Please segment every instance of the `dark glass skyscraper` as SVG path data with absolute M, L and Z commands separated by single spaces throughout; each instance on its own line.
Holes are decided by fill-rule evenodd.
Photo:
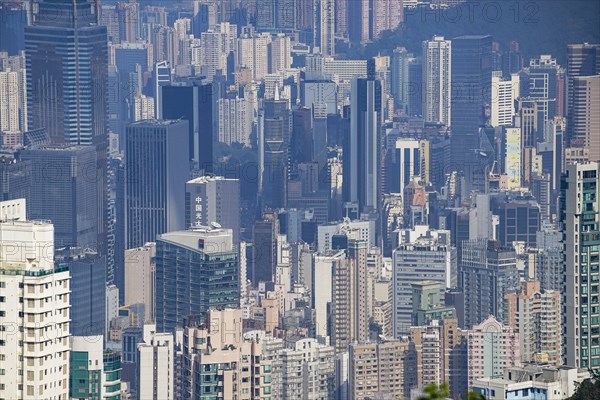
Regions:
M 343 174 L 343 190 L 345 202 L 357 205 L 359 213 L 374 211 L 378 208 L 381 163 L 380 159 L 381 153 L 380 149 L 381 143 L 380 134 L 382 119 L 382 89 L 380 81 L 372 78 L 359 78 L 352 82 L 351 110 L 350 114 L 351 124 L 349 134 L 344 145 Z
M 43 0 L 39 5 L 39 11 L 32 25 L 25 28 L 28 112 L 30 129 L 45 128 L 53 143 L 66 143 L 80 145 L 91 145 L 96 143 L 96 138 L 106 136 L 107 116 L 108 50 L 106 27 L 97 25 L 90 0 Z
M 159 87 L 161 91 L 162 114 L 160 118 L 174 120 L 181 119 L 189 121 L 189 135 L 188 140 L 189 158 L 197 163 L 198 169 L 209 175 L 213 170 L 214 121 L 213 116 L 218 95 L 215 91 L 215 87 L 211 84 L 205 84 L 200 81 L 192 81 L 190 82 L 173 84 Z
M 188 121 L 154 120 L 147 120 L 130 124 L 126 129 L 125 157 L 126 161 L 125 211 L 126 215 L 126 249 L 143 246 L 147 242 L 155 241 L 157 235 L 176 230 L 184 229 L 185 184 L 189 177 L 189 160 L 181 155 L 188 153 L 188 143 L 187 139 Z
M 451 157 L 453 170 L 463 170 L 468 160 L 476 159 L 475 155 L 479 153 L 479 127 L 485 125 L 485 105 L 491 104 L 492 54 L 492 36 L 462 36 L 452 39 L 451 94 Z

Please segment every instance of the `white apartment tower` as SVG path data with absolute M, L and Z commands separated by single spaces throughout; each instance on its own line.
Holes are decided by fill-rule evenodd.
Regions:
M 140 381 L 139 390 L 139 400 L 152 400 L 156 399 L 165 400 L 173 400 L 175 397 L 174 385 L 175 367 L 175 345 L 173 335 L 168 333 L 156 333 L 156 325 L 148 324 L 143 326 L 143 334 L 144 342 L 138 345 L 138 351 L 139 377 Z
M 423 107 L 423 114 L 426 122 L 441 123 L 449 127 L 450 123 L 451 103 L 451 40 L 446 40 L 441 36 L 434 36 L 432 40 L 424 41 L 422 45 L 423 51 L 423 77 L 424 83 L 422 91 Z
M 69 310 L 70 276 L 67 268 L 54 265 L 54 227 L 51 223 L 26 220 L 25 199 L 19 199 L 0 203 L 2 212 L 0 223 L 0 398 L 32 400 L 51 399 L 67 399 L 69 395 Z
M 492 74 L 492 83 L 491 122 L 491 126 L 495 127 L 500 126 L 509 126 L 513 125 L 513 118 L 516 113 L 515 104 L 520 95 L 520 79 L 518 74 L 512 74 L 510 80 L 504 80 L 501 71 L 494 71 Z

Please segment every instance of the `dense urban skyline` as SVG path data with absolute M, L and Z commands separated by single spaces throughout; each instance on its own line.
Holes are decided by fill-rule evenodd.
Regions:
M 600 399 L 600 1 L 478 2 L 467 0 L 0 0 L 0 399 L 216 400 L 539 399 Z

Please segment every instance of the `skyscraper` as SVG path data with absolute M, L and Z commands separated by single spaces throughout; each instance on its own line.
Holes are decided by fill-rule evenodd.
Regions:
M 265 100 L 263 113 L 259 117 L 259 136 L 258 140 L 259 158 L 259 189 L 263 207 L 273 209 L 285 207 L 286 202 L 287 184 L 288 156 L 291 132 L 289 102 L 278 98 L 277 93 L 274 100 Z
M 237 250 L 233 247 L 231 230 L 208 227 L 196 227 L 192 230 L 172 232 L 160 235 L 156 241 L 156 267 L 155 290 L 156 323 L 158 332 L 173 332 L 176 326 L 183 327 L 185 317 L 194 316 L 206 317 L 210 309 L 237 308 L 240 303 L 239 258 Z
M 126 249 L 143 246 L 147 242 L 155 241 L 158 234 L 183 229 L 184 225 L 185 183 L 189 176 L 189 160 L 181 155 L 188 151 L 188 121 L 148 120 L 132 123 L 126 129 L 126 144 L 125 148 L 126 168 L 125 208 L 126 218 Z
M 377 210 L 379 199 L 381 141 L 380 140 L 380 132 L 382 120 L 382 89 L 380 80 L 370 78 L 359 78 L 352 81 L 351 109 L 350 113 L 351 125 L 350 133 L 344 146 L 344 164 L 343 169 L 344 201 L 357 205 L 360 213 Z
M 490 125 L 494 127 L 501 126 L 509 126 L 513 124 L 513 119 L 516 112 L 515 103 L 520 96 L 520 84 L 519 75 L 515 74 L 511 75 L 511 79 L 507 80 L 503 79 L 501 71 L 494 71 L 492 77 L 492 92 L 490 116 L 491 116 Z
M 364 43 L 372 38 L 372 30 L 370 12 L 370 0 L 346 0 L 344 5 L 347 7 L 347 28 L 350 41 L 356 43 Z
M 314 9 L 315 14 L 314 23 L 314 32 L 315 46 L 319 46 L 320 52 L 323 56 L 331 56 L 335 55 L 335 0 L 317 0 Z
M 214 116 L 217 104 L 217 94 L 213 85 L 194 80 L 189 82 L 160 86 L 161 93 L 160 97 L 161 101 L 162 118 L 174 120 L 183 119 L 189 122 L 188 144 L 185 148 L 189 150 L 189 159 L 194 161 L 199 171 L 209 174 L 213 171 L 213 149 L 215 126 L 216 120 Z
M 186 182 L 185 215 L 185 227 L 188 228 L 195 226 L 208 226 L 214 222 L 218 223 L 224 228 L 232 229 L 233 234 L 233 240 L 234 244 L 239 243 L 240 229 L 240 183 L 238 179 L 228 179 L 220 176 L 214 177 L 203 176 Z
M 599 228 L 600 165 L 596 162 L 568 165 L 562 180 L 559 206 L 564 248 L 564 265 L 562 297 L 562 305 L 563 364 L 597 371 L 600 367 L 600 353 L 596 350 L 600 345 L 599 340 L 600 323 L 598 319 L 598 282 L 600 274 L 598 264 L 599 252 L 598 248 Z
M 26 27 L 25 34 L 27 80 L 27 91 L 30 129 L 46 128 L 53 143 L 66 143 L 80 145 L 92 145 L 104 140 L 107 127 L 107 112 L 108 56 L 106 27 L 97 24 L 96 17 L 89 0 L 82 0 L 75 2 L 68 0 L 43 0 L 39 5 L 38 15 L 31 26 Z
M 596 75 L 600 74 L 600 44 L 591 44 L 585 43 L 583 44 L 572 44 L 567 46 L 567 88 L 566 86 L 567 107 L 566 114 L 570 121 L 573 105 L 574 78 L 579 77 Z M 568 125 L 570 131 L 570 122 Z
M 442 123 L 447 126 L 450 124 L 451 108 L 451 74 L 452 42 L 449 40 L 444 40 L 444 36 L 435 36 L 430 40 L 424 41 L 422 45 L 423 53 L 423 78 L 424 82 L 423 89 L 423 115 L 426 122 Z
M 474 152 L 479 153 L 480 146 L 479 139 L 479 127 L 484 125 L 485 121 L 484 106 L 491 104 L 491 94 L 490 87 L 492 80 L 492 36 L 460 36 L 452 40 L 452 51 L 451 74 L 452 87 L 451 96 L 451 113 L 450 124 L 452 128 L 451 145 L 452 168 L 461 171 L 468 164 L 470 169 L 477 168 Z
M 0 203 L 0 234 L 3 239 L 0 242 L 0 324 L 2 331 L 0 338 L 2 396 L 12 399 L 69 398 L 68 374 L 69 370 L 69 338 L 70 278 L 67 265 L 54 265 L 54 234 L 52 224 L 39 221 L 30 221 L 26 219 L 26 205 L 23 199 Z M 42 372 L 49 369 L 57 372 L 49 374 Z M 40 366 L 37 360 L 44 360 L 44 365 Z
M 395 109 L 407 112 L 409 93 L 409 61 L 413 58 L 411 54 L 407 52 L 405 48 L 399 47 L 394 50 L 391 59 L 391 93 L 394 98 Z
M 592 76 L 576 77 L 572 78 L 572 107 L 570 117 L 572 138 L 581 146 L 589 149 L 589 161 L 600 161 L 600 115 L 597 110 L 600 110 L 600 74 Z
M 252 241 L 254 245 L 252 249 L 252 263 L 253 267 L 252 276 L 252 281 L 255 286 L 260 282 L 272 282 L 274 278 L 277 261 L 277 236 L 279 232 L 279 219 L 275 213 L 265 213 L 262 219 L 255 222 L 252 229 Z
M 50 220 L 54 223 L 55 245 L 90 248 L 99 253 L 97 226 L 100 222 L 97 217 L 102 210 L 99 201 L 97 182 L 100 178 L 97 174 L 96 165 L 96 149 L 91 146 L 63 145 L 26 149 L 21 154 L 22 161 L 31 162 L 32 174 L 32 184 L 28 201 L 28 218 L 33 219 L 41 219 Z

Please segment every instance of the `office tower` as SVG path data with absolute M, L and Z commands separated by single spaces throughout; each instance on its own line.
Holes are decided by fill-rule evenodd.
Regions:
M 567 82 L 566 89 L 567 105 L 566 114 L 568 118 L 568 127 L 571 131 L 571 117 L 574 105 L 574 100 L 573 96 L 574 88 L 574 78 L 579 77 L 592 76 L 600 74 L 600 44 L 591 44 L 585 43 L 583 44 L 572 44 L 567 46 Z
M 540 291 L 540 281 L 521 282 L 521 288 L 519 292 L 510 293 L 506 295 L 508 324 L 520 337 L 520 346 L 521 361 L 525 363 L 540 362 L 546 362 L 558 366 L 562 365 L 562 359 L 561 342 L 562 338 L 561 323 L 561 296 L 559 291 Z
M 380 80 L 359 78 L 352 81 L 351 112 L 351 129 L 344 147 L 345 156 L 343 169 L 344 177 L 343 181 L 345 202 L 357 205 L 360 213 L 377 210 L 379 198 L 380 148 L 380 133 L 382 118 L 382 90 Z
M 72 254 L 68 255 L 60 261 L 68 266 L 71 276 L 71 290 L 70 331 L 73 336 L 83 336 L 104 335 L 107 323 L 106 318 L 106 291 L 107 273 L 106 256 L 99 256 L 95 254 L 80 253 L 76 250 L 72 250 Z
M 589 161 L 600 161 L 600 116 L 597 111 L 600 107 L 600 74 L 594 76 L 576 77 L 572 78 L 572 106 L 570 115 L 572 140 L 580 145 L 589 149 Z
M 508 319 L 503 304 L 506 294 L 519 289 L 519 273 L 516 263 L 516 257 L 514 249 L 500 247 L 500 242 L 483 239 L 472 239 L 474 240 L 463 241 L 459 285 L 464 291 L 465 326 L 469 328 L 485 320 L 488 316 L 493 315 L 502 323 L 507 323 Z
M 45 1 L 39 3 L 38 15 L 32 25 L 25 28 L 28 111 L 30 129 L 46 128 L 53 144 L 66 143 L 80 145 L 97 145 L 105 139 L 107 125 L 107 104 L 106 99 L 108 74 L 107 70 L 108 56 L 106 27 L 95 24 L 97 15 L 91 12 L 90 0 L 83 0 L 75 3 L 69 0 Z
M 238 244 L 240 235 L 240 184 L 239 179 L 229 179 L 217 176 L 211 177 L 206 176 L 187 181 L 185 189 L 186 193 L 185 204 L 185 225 L 187 229 L 194 226 L 208 226 L 212 223 L 218 223 L 221 227 L 232 230 L 234 244 Z
M 492 72 L 492 80 L 491 87 L 492 93 L 491 98 L 490 121 L 491 126 L 495 127 L 500 126 L 511 126 L 513 123 L 513 119 L 516 113 L 515 104 L 520 95 L 520 79 L 518 74 L 513 74 L 510 79 L 503 79 L 501 70 Z
M 279 99 L 277 93 L 274 100 L 265 100 L 263 104 L 263 112 L 259 116 L 258 142 L 259 156 L 259 191 L 261 195 L 263 208 L 269 208 L 273 209 L 286 207 L 288 157 L 290 138 L 290 113 L 288 101 Z
M 275 373 L 274 366 L 278 362 L 271 357 L 264 356 L 267 347 L 275 340 L 260 341 L 253 337 L 246 339 L 242 336 L 242 310 L 227 308 L 219 311 L 214 309 L 208 312 L 205 318 L 191 318 L 187 320 L 183 330 L 183 364 L 182 397 L 188 399 L 215 398 L 219 397 L 225 399 L 242 398 L 249 395 L 253 398 L 265 399 L 273 395 L 272 391 L 278 382 L 274 378 Z
M 140 247 L 126 250 L 125 255 L 124 282 L 124 305 L 144 304 L 145 316 L 145 322 L 154 321 L 154 281 L 155 269 L 156 243 L 150 242 Z
M 24 38 L 24 32 L 25 28 L 28 24 L 28 10 L 29 8 L 28 3 L 10 2 L 3 2 L 0 6 L 0 21 L 2 21 L 0 28 L 0 52 L 6 52 L 10 55 L 18 55 L 21 51 L 25 49 Z
M 427 226 L 418 226 L 413 231 L 405 230 L 399 234 L 403 237 L 398 246 L 393 252 L 392 259 L 392 304 L 393 336 L 397 338 L 407 333 L 412 321 L 412 314 L 413 308 L 412 299 L 413 293 L 412 284 L 427 280 L 434 281 L 440 283 L 440 298 L 444 293 L 446 288 L 456 288 L 457 270 L 456 248 L 450 244 L 450 231 L 429 230 Z
M 239 262 L 237 250 L 233 246 L 231 229 L 196 227 L 192 230 L 172 232 L 159 235 L 156 241 L 155 306 L 157 330 L 161 332 L 172 332 L 178 326 L 183 326 L 184 318 L 190 315 L 205 316 L 210 308 L 238 307 L 240 302 Z
M 421 58 L 413 58 L 408 60 L 408 116 L 423 116 L 422 88 L 424 84 L 423 70 L 423 66 Z
M 520 356 L 520 345 L 518 333 L 510 327 L 501 323 L 492 314 L 483 321 L 467 332 L 468 352 L 468 387 L 471 389 L 475 380 L 485 378 L 497 378 L 502 376 L 504 368 L 507 368 L 521 365 Z
M 49 397 L 68 398 L 69 345 L 68 341 L 69 337 L 70 280 L 68 267 L 54 264 L 54 230 L 52 224 L 26 219 L 26 205 L 24 199 L 0 203 L 1 216 L 0 223 L 0 234 L 3 239 L 0 243 L 0 325 L 4 330 L 0 343 L 1 365 L 4 376 L 2 380 L 2 396 L 12 399 L 26 399 L 31 400 Z M 58 371 L 52 374 L 43 374 L 47 368 Z M 45 360 L 42 367 L 38 362 L 39 358 Z M 48 335 L 52 335 L 52 340 L 48 340 Z M 45 314 L 41 314 L 40 310 L 45 310 Z M 19 244 L 15 245 L 17 239 Z
M 182 156 L 188 148 L 188 121 L 148 120 L 132 123 L 127 127 L 125 153 L 127 175 L 126 176 L 125 203 L 126 221 L 126 249 L 143 246 L 145 243 L 155 241 L 157 235 L 184 228 L 185 183 L 189 175 L 189 160 Z
M 333 0 L 319 0 L 315 2 L 314 11 L 314 34 L 315 47 L 318 47 L 321 55 L 326 56 L 335 56 L 335 14 L 336 2 Z
M 371 39 L 375 39 L 379 37 L 382 32 L 388 30 L 395 30 L 403 20 L 403 0 L 373 0 L 370 18 L 372 18 L 372 34 Z
M 423 101 L 423 116 L 426 122 L 442 123 L 447 126 L 450 126 L 451 104 L 451 74 L 452 42 L 449 40 L 444 40 L 444 36 L 435 36 L 430 40 L 422 42 L 423 62 L 423 80 L 424 84 L 422 88 L 423 93 L 422 97 Z
M 421 176 L 421 158 L 420 143 L 418 140 L 410 139 L 404 139 L 400 138 L 396 140 L 395 147 L 395 155 L 394 170 L 388 177 L 390 181 L 388 189 L 389 190 L 394 193 L 402 193 L 406 187 L 413 179 L 415 177 Z
M 212 84 L 205 84 L 200 81 L 193 81 L 162 86 L 161 98 L 162 102 L 162 119 L 187 120 L 189 132 L 187 149 L 189 150 L 189 159 L 194 161 L 198 169 L 206 174 L 212 173 L 214 160 L 213 148 L 215 129 L 215 115 L 218 94 Z
M 557 115 L 557 108 L 559 101 L 560 93 L 563 89 L 558 87 L 561 82 L 560 77 L 560 67 L 557 63 L 550 55 L 542 55 L 537 59 L 531 59 L 529 67 L 524 70 L 521 74 L 522 85 L 521 96 L 536 99 L 538 104 L 538 125 L 541 129 L 540 134 L 540 138 L 546 138 L 545 130 L 549 121 L 552 121 Z
M 600 355 L 595 351 L 590 351 L 598 346 L 598 333 L 600 325 L 596 319 L 598 308 L 597 284 L 599 273 L 596 261 L 598 257 L 597 242 L 599 217 L 600 171 L 598 162 L 568 165 L 561 182 L 561 191 L 559 203 L 560 219 L 563 236 L 564 252 L 564 264 L 562 297 L 563 317 L 562 329 L 563 341 L 563 364 L 586 369 L 597 369 L 600 364 Z
M 96 168 L 97 152 L 93 146 L 60 145 L 26 149 L 21 154 L 21 159 L 31 163 L 32 179 L 32 184 L 28 201 L 28 218 L 33 219 L 41 219 L 54 221 L 55 245 L 88 248 L 101 252 L 98 248 L 98 216 L 102 211 L 97 188 L 99 178 Z
M 438 282 L 430 280 L 426 280 L 412 284 L 412 297 L 411 301 L 412 305 L 411 322 L 411 326 L 421 326 L 428 325 L 434 320 L 442 320 L 448 317 L 453 317 L 455 313 L 454 307 L 444 306 L 441 302 L 440 289 L 443 285 Z
M 409 340 L 400 340 L 396 341 L 385 341 L 381 343 L 354 343 L 349 346 L 349 378 L 348 399 L 355 400 L 364 400 L 381 396 L 389 396 L 389 398 L 405 398 L 409 390 L 408 376 L 410 372 L 411 354 Z
M 111 399 L 120 398 L 123 394 L 121 382 L 121 375 L 120 354 L 109 350 L 104 350 L 104 339 L 102 335 L 96 336 L 87 335 L 83 336 L 72 336 L 70 343 L 71 348 L 70 357 L 69 386 L 69 398 L 74 400 L 93 399 Z
M 333 316 L 332 329 L 332 344 L 338 352 L 345 352 L 351 343 L 367 341 L 369 332 L 369 313 L 367 301 L 364 301 L 367 297 L 367 242 L 363 240 L 351 239 L 346 239 L 346 262 L 341 262 L 335 265 L 333 281 L 334 289 L 332 311 Z
M 491 103 L 491 92 L 489 88 L 492 81 L 492 65 L 491 58 L 492 36 L 460 36 L 452 40 L 451 79 L 452 83 L 450 124 L 452 128 L 451 145 L 451 157 L 454 167 L 457 171 L 464 170 L 466 165 L 470 166 L 465 170 L 466 180 L 470 180 L 473 170 L 479 168 L 476 155 L 480 150 L 479 136 L 479 128 L 485 124 L 484 106 Z
M 404 47 L 398 47 L 393 52 L 391 59 L 391 93 L 394 99 L 395 109 L 406 113 L 409 99 L 409 61 L 413 58 L 411 53 L 408 53 Z
M 273 282 L 277 260 L 277 236 L 279 233 L 279 219 L 275 213 L 265 213 L 262 219 L 255 222 L 252 229 L 252 240 L 253 244 L 252 253 L 252 263 L 253 267 L 252 276 L 252 281 L 255 286 L 260 282 Z
M 492 201 L 492 210 L 493 214 L 498 216 L 498 224 L 496 230 L 496 238 L 504 247 L 511 247 L 515 241 L 522 242 L 531 247 L 536 247 L 536 236 L 541 224 L 540 211 L 540 206 L 534 198 L 522 196 L 523 197 L 512 198 L 508 197 L 503 199 L 502 198 Z
M 172 333 L 161 333 L 156 331 L 156 325 L 145 324 L 143 328 L 143 342 L 139 343 L 137 347 L 138 355 L 139 377 L 140 382 L 139 387 L 139 399 L 150 399 L 173 400 L 175 397 L 175 371 L 177 355 L 174 354 L 176 348 L 174 338 Z
M 334 368 L 335 352 L 333 347 L 322 344 L 312 337 L 298 340 L 293 344 L 293 348 L 282 349 L 278 354 L 281 364 L 281 368 L 282 398 L 289 399 L 305 399 L 309 400 L 326 399 L 332 398 L 334 391 L 335 384 L 334 379 Z M 304 371 L 299 376 L 298 371 Z
M 30 196 L 32 185 L 32 178 L 31 161 L 19 159 L 16 153 L 15 155 L 5 154 L 3 159 L 0 159 L 0 201 L 12 200 L 22 198 L 27 199 L 31 198 Z
M 372 30 L 370 14 L 370 4 L 369 0 L 357 0 L 355 1 L 349 0 L 344 3 L 347 8 L 347 27 L 349 40 L 354 43 L 363 43 L 369 41 L 372 37 Z

